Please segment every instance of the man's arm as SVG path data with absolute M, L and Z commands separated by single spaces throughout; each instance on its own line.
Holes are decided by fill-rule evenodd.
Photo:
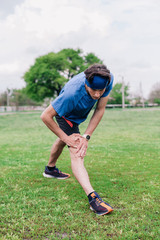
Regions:
M 98 125 L 105 111 L 106 105 L 109 98 L 109 95 L 105 97 L 99 99 L 95 110 L 93 114 L 86 130 L 85 133 L 86 134 L 91 136 Z M 81 139 L 81 143 L 78 147 L 77 149 L 77 153 L 82 157 L 84 157 L 86 154 L 87 149 L 88 145 L 88 141 L 85 139 Z
M 92 116 L 88 126 L 85 132 L 85 134 L 87 134 L 91 136 L 94 131 L 98 125 L 104 114 L 107 102 L 108 102 L 109 96 L 108 94 L 108 96 L 101 98 L 100 98 L 98 102 L 95 110 Z
M 57 115 L 57 113 L 52 106 L 53 105 L 49 105 L 44 111 L 41 115 L 41 118 L 42 120 L 51 131 L 56 135 L 64 142 L 69 146 L 76 148 L 77 148 L 76 143 L 77 137 L 76 139 L 76 134 L 75 134 L 71 136 L 66 135 L 59 127 L 56 123 L 53 118 Z M 78 133 L 77 136 L 78 138 Z

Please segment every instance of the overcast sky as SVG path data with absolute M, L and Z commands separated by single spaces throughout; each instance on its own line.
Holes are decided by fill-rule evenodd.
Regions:
M 78 0 L 0 0 L 0 93 L 7 88 L 21 88 L 26 85 L 22 78 L 23 74 L 27 71 L 37 57 L 48 53 L 52 51 L 57 52 L 64 48 L 80 48 L 86 53 L 92 52 L 104 61 L 115 77 L 115 83 L 119 82 L 124 77 L 125 83 L 129 83 L 131 92 L 140 93 L 140 85 L 142 86 L 143 96 L 147 97 L 153 85 L 160 81 L 160 0 Z

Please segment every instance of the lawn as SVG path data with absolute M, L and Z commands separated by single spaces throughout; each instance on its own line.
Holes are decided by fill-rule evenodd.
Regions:
M 57 166 L 63 171 L 71 174 L 71 178 L 65 180 L 47 179 L 42 176 L 44 168 L 48 161 L 51 146 L 56 137 L 41 121 L 40 117 L 40 113 L 19 113 L 0 116 L 0 240 L 17 239 L 23 239 L 27 240 L 32 239 L 48 240 L 53 239 L 83 239 L 87 240 L 102 239 L 145 239 L 160 239 L 159 224 L 159 204 L 160 194 L 159 190 L 160 156 L 160 110 L 106 110 L 105 114 L 100 124 L 94 133 L 89 143 L 89 147 L 85 159 L 85 165 L 90 177 L 91 182 L 95 190 L 100 194 L 102 198 L 113 206 L 114 210 L 110 215 L 98 216 L 90 210 L 87 198 L 85 194 L 74 177 L 71 170 L 69 152 L 66 146 L 59 160 Z M 88 120 L 80 126 L 82 134 L 88 124 Z

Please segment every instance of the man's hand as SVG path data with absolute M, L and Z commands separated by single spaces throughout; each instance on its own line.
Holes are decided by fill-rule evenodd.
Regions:
M 68 136 L 64 139 L 62 140 L 70 147 L 76 148 L 77 152 L 76 150 L 76 154 L 79 155 L 77 156 L 83 158 L 85 157 L 88 146 L 88 141 L 83 137 L 79 134 L 73 134 L 69 136 Z
M 73 134 L 69 136 L 68 136 L 63 140 L 69 147 L 78 148 L 78 147 L 80 143 L 80 139 L 83 137 L 79 134 Z
M 81 136 L 80 140 L 79 138 L 80 141 L 77 147 L 77 152 L 75 152 L 79 155 L 77 156 L 84 158 L 86 154 L 88 146 L 88 142 L 85 138 Z

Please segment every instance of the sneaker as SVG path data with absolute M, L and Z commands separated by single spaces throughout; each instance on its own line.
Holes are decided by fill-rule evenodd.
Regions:
M 104 202 L 96 192 L 95 192 L 91 193 L 91 194 L 89 198 L 90 209 L 96 213 L 96 214 L 100 215 L 104 215 L 109 213 L 113 211 L 113 209 L 108 203 Z
M 45 170 L 43 173 L 43 176 L 49 178 L 65 179 L 66 179 L 70 177 L 70 175 L 69 174 L 61 172 L 58 168 L 55 167 L 54 170 L 50 171 L 46 165 Z

